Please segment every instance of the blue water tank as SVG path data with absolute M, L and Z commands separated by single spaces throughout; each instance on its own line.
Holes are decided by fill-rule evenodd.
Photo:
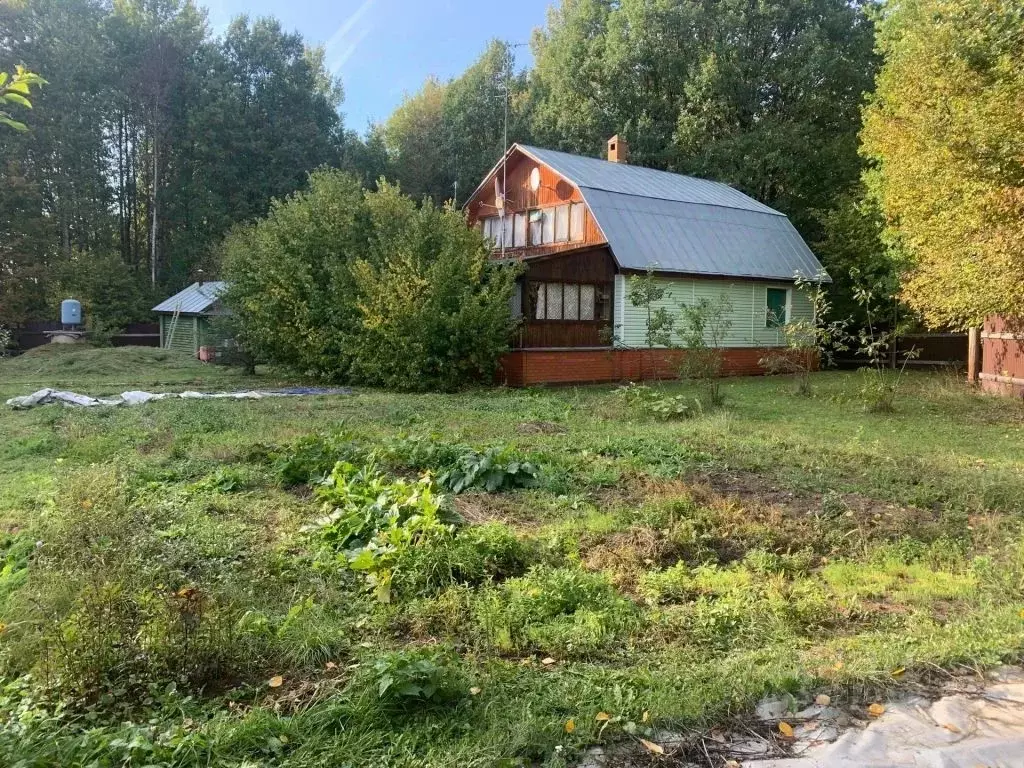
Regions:
M 61 302 L 61 323 L 64 325 L 82 325 L 82 310 L 81 303 L 77 300 L 69 299 Z

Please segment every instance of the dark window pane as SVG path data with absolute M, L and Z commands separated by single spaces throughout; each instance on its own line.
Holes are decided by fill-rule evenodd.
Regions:
M 787 289 L 768 288 L 766 300 L 766 327 L 778 327 L 787 323 L 787 303 L 788 293 Z
M 597 293 L 595 317 L 600 320 L 607 321 L 611 320 L 611 291 L 609 285 L 598 286 Z

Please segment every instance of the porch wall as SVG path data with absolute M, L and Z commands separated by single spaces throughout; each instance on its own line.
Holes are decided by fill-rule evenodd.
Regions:
M 680 363 L 686 351 L 675 349 L 587 349 L 527 350 L 508 352 L 502 359 L 499 381 L 509 386 L 519 387 L 540 384 L 574 384 L 678 378 Z M 723 376 L 764 374 L 765 370 L 758 361 L 770 351 L 770 347 L 744 348 L 731 347 L 723 350 Z

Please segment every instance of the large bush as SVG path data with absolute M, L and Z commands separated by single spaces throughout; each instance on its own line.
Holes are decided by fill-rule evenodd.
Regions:
M 224 244 L 224 273 L 231 286 L 225 300 L 236 314 L 246 342 L 259 357 L 331 380 L 355 382 L 401 389 L 451 389 L 492 376 L 511 331 L 509 304 L 515 274 L 490 264 L 483 237 L 466 226 L 463 216 L 451 208 L 437 208 L 428 202 L 420 206 L 383 181 L 376 192 L 364 192 L 355 177 L 326 169 L 311 175 L 309 190 L 275 203 L 268 217 L 231 233 Z

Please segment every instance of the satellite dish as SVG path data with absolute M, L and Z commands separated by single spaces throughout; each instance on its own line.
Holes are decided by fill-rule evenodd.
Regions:
M 541 175 L 538 167 L 534 167 L 531 172 L 529 179 L 530 189 L 535 193 L 540 189 L 541 183 Z

